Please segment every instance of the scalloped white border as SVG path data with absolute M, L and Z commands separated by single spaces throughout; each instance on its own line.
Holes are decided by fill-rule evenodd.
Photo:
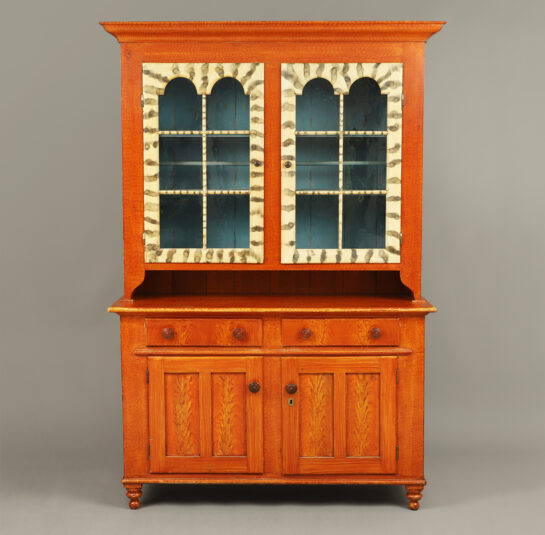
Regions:
M 262 63 L 142 63 L 143 85 L 143 131 L 144 153 L 144 234 L 145 262 L 152 263 L 180 262 L 185 263 L 262 263 L 264 256 L 264 67 Z M 199 95 L 209 95 L 216 81 L 225 77 L 232 77 L 239 81 L 250 98 L 250 182 L 249 186 L 250 202 L 250 247 L 246 249 L 235 248 L 175 249 L 160 248 L 159 173 L 159 140 L 158 101 L 168 82 L 177 77 L 185 77 L 192 81 Z
M 281 134 L 282 138 L 281 249 L 281 262 L 285 264 L 301 263 L 400 263 L 401 235 L 401 174 L 402 113 L 403 63 L 352 63 L 348 64 L 322 63 L 282 64 L 282 81 Z M 324 78 L 332 84 L 335 93 L 344 95 L 348 93 L 353 82 L 362 77 L 370 77 L 378 83 L 382 93 L 388 95 L 387 106 L 386 216 L 386 240 L 384 249 L 296 249 L 295 244 L 296 231 L 295 227 L 296 155 L 295 151 L 296 111 L 296 96 L 301 94 L 306 83 L 315 78 Z M 289 169 L 283 165 L 287 160 L 293 163 Z

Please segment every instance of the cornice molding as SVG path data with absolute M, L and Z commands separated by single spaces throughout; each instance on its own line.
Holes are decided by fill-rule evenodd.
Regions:
M 222 22 L 212 21 L 190 22 L 171 22 L 104 22 L 100 23 L 108 33 L 113 34 L 120 43 L 197 42 L 275 42 L 424 42 L 441 29 L 445 22 L 441 21 L 232 21 Z

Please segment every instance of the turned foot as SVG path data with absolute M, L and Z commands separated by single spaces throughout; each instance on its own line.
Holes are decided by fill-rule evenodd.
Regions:
M 134 510 L 139 508 L 141 504 L 140 503 L 140 498 L 142 495 L 142 484 L 127 484 L 123 486 L 125 486 L 126 490 L 126 495 L 129 499 L 129 507 Z
M 406 485 L 406 495 L 409 502 L 409 508 L 412 510 L 418 510 L 420 505 L 419 501 L 422 497 L 422 491 L 424 487 L 423 485 Z

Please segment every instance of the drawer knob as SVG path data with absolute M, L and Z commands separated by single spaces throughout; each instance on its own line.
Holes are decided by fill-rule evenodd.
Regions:
M 373 327 L 370 332 L 371 336 L 373 339 L 377 339 L 381 337 L 382 333 L 382 330 L 378 327 Z
M 292 163 L 291 161 L 290 161 L 286 161 L 284 164 L 285 168 L 289 169 L 290 167 L 291 169 Z
M 250 382 L 248 386 L 250 392 L 253 393 L 258 393 L 260 390 L 260 384 L 257 382 Z
M 243 328 L 238 327 L 232 333 L 234 338 L 238 340 L 242 340 L 245 336 L 245 332 Z
M 305 339 L 309 339 L 311 337 L 312 333 L 312 331 L 308 328 L 302 328 L 300 332 L 301 337 Z
M 288 383 L 285 388 L 287 393 L 290 394 L 295 394 L 297 391 L 297 385 L 293 383 Z
M 174 330 L 170 327 L 166 327 L 162 329 L 162 335 L 164 339 L 172 339 L 174 336 Z

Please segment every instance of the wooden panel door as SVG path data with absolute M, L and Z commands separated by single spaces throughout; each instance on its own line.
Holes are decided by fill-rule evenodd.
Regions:
M 283 393 L 283 466 L 285 474 L 390 474 L 396 472 L 396 379 L 397 357 L 287 357 L 282 359 Z M 288 388 L 296 389 L 295 393 L 288 393 Z
M 150 473 L 260 473 L 263 469 L 262 357 L 230 357 L 162 358 L 154 357 L 149 359 L 150 451 Z

